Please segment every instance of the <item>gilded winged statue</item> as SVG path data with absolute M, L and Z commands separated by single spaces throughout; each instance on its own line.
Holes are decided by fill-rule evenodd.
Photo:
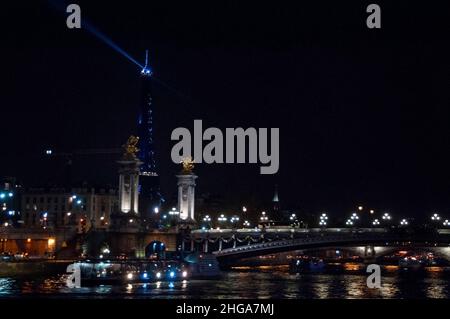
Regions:
M 136 159 L 136 155 L 139 151 L 139 149 L 137 146 L 139 141 L 139 137 L 138 137 L 131 135 L 128 139 L 126 144 L 124 146 L 123 144 L 124 152 L 124 158 L 129 159 Z
M 183 165 L 182 174 L 192 174 L 192 173 L 194 166 L 194 160 L 190 157 L 186 157 L 181 161 L 182 167 Z

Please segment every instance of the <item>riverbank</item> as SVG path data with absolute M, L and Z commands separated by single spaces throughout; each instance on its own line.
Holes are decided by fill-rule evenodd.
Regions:
M 67 265 L 73 262 L 68 260 L 27 260 L 23 261 L 16 261 L 0 262 L 0 277 L 11 277 L 29 275 L 38 275 L 45 274 L 47 275 L 58 274 L 66 272 Z

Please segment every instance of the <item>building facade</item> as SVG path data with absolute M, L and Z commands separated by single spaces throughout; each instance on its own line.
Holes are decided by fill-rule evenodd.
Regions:
M 117 191 L 113 189 L 74 188 L 69 191 L 63 188 L 31 188 L 24 191 L 21 197 L 21 216 L 23 226 L 29 229 L 56 229 L 62 227 L 76 227 L 80 233 L 85 232 L 92 227 L 100 229 L 106 229 L 110 223 L 110 217 L 113 211 L 117 210 L 118 202 Z

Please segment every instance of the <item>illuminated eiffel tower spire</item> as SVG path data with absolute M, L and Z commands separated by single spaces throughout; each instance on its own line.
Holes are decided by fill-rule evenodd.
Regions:
M 141 174 L 152 176 L 157 176 L 153 134 L 153 116 L 152 93 L 152 72 L 148 64 L 148 50 L 146 50 L 146 54 L 145 65 L 141 72 L 142 84 L 142 90 L 140 104 L 138 124 L 139 148 L 139 152 L 138 157 L 143 163 L 140 168 Z

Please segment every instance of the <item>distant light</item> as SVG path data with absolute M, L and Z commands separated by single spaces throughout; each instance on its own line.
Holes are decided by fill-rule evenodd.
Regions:
M 9 193 L 8 194 L 9 197 L 13 197 L 13 193 L 11 192 Z
M 169 274 L 170 278 L 174 278 L 175 276 L 175 272 L 173 271 L 172 270 Z
M 78 197 L 75 195 L 74 195 L 70 198 L 75 199 Z
M 49 155 L 53 154 L 52 153 L 52 151 L 53 150 L 50 149 L 46 150 L 46 154 Z
M 8 227 L 9 225 L 8 221 L 7 223 L 6 221 L 4 224 L 5 227 Z
M 107 248 L 104 248 L 103 251 L 104 254 L 109 254 L 110 252 L 111 251 Z
M 154 211 L 155 214 L 159 213 L 159 208 L 158 207 L 154 207 L 153 211 Z
M 183 271 L 182 274 L 183 279 L 184 278 L 187 277 L 187 271 Z
M 67 216 L 71 216 L 71 212 L 69 212 L 68 211 Z
M 361 211 L 363 210 L 363 206 L 358 206 L 358 210 Z
M 1 193 L 0 196 L 0 198 L 3 198 L 1 199 L 5 198 L 5 194 L 3 193 Z
M 105 217 L 103 216 L 101 216 L 100 219 L 101 220 L 103 221 Z
M 11 216 L 15 215 L 15 211 L 10 211 L 9 210 L 8 215 Z
M 341 253 L 339 252 L 341 251 L 337 250 L 335 251 L 336 255 L 339 255 Z
M 48 213 L 46 211 L 43 215 L 44 218 L 47 218 L 48 217 Z
M 432 215 L 434 216 L 431 217 L 432 220 L 439 220 L 442 218 L 436 213 Z
M 159 278 L 157 279 L 161 278 L 161 272 L 157 272 L 156 274 L 156 278 Z
M 130 218 L 129 223 L 133 223 L 133 221 L 135 220 L 131 219 Z
M 76 200 L 78 201 L 75 203 L 80 204 L 83 202 L 81 200 Z
M 242 210 L 244 213 L 248 211 L 247 210 L 246 206 L 244 206 L 243 205 Z
M 147 67 L 146 67 L 142 69 L 141 72 L 142 75 L 150 76 L 152 74 L 151 70 Z
M 49 247 L 55 245 L 55 239 L 53 238 L 49 238 L 48 241 L 48 245 Z
M 162 218 L 165 219 L 167 218 L 167 215 L 163 215 Z
M 372 208 L 370 211 L 370 214 L 374 214 L 374 210 Z
M 31 242 L 31 238 L 27 238 L 27 243 L 30 243 Z
M 128 273 L 127 275 L 127 279 L 130 280 L 134 279 L 133 278 L 133 274 L 132 273 Z
M 98 258 L 103 259 L 103 255 L 102 254 L 98 256 L 100 257 Z
M 146 279 L 148 278 L 148 274 L 146 272 L 143 274 L 143 278 Z

